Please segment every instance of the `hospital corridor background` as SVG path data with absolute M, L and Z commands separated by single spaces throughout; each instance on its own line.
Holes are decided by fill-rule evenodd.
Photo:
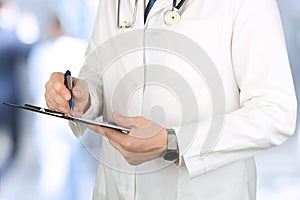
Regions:
M 45 106 L 44 99 L 44 85 L 52 71 L 59 71 L 63 72 L 71 66 L 73 75 L 78 74 L 80 67 L 84 61 L 84 54 L 92 30 L 98 4 L 98 0 L 0 0 L 0 140 L 0 200 L 45 200 L 82 200 L 91 199 L 92 195 L 98 161 L 95 155 L 99 154 L 101 137 L 89 131 L 81 140 L 76 139 L 65 121 L 45 116 L 40 116 L 29 112 L 13 110 L 2 105 L 2 100 L 20 104 L 29 103 Z M 261 153 L 257 156 L 258 184 L 257 200 L 300 200 L 300 145 L 299 120 L 298 127 L 294 135 L 285 143 L 281 146 Z M 300 0 L 278 0 L 283 23 L 298 100 L 300 96 Z

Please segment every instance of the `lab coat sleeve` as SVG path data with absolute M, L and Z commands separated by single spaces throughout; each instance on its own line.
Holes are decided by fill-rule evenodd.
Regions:
M 296 122 L 296 109 L 297 105 L 289 63 L 285 45 L 285 41 L 276 0 L 239 0 L 236 6 L 236 11 L 234 19 L 232 43 L 232 62 L 237 83 L 240 93 L 240 108 L 232 112 L 225 114 L 223 126 L 220 134 L 214 146 L 208 155 L 202 156 L 201 152 L 205 138 L 204 136 L 207 131 L 209 126 L 209 122 L 202 122 L 198 124 L 198 131 L 187 151 L 182 152 L 184 161 L 191 177 L 197 176 L 222 167 L 228 165 L 241 159 L 245 159 L 252 156 L 256 153 L 280 144 L 293 134 Z M 189 125 L 181 127 L 182 134 L 178 135 L 179 151 L 185 144 L 184 133 L 189 131 Z

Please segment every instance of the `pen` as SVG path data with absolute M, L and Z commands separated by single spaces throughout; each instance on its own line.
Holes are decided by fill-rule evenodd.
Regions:
M 74 107 L 75 105 L 72 93 L 72 87 L 73 89 L 72 82 L 72 78 L 71 73 L 68 69 L 65 74 L 65 84 L 68 89 L 69 90 L 71 94 L 71 98 L 69 102 L 69 104 L 71 111 L 75 112 L 74 111 Z

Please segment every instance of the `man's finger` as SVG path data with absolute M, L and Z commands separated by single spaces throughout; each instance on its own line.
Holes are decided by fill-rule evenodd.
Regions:
M 61 105 L 57 103 L 54 99 L 50 98 L 48 93 L 46 93 L 45 96 L 46 99 L 49 99 L 46 101 L 48 108 L 58 111 L 65 113 L 69 113 L 70 109 L 68 108 L 68 104 L 64 105 Z
M 110 140 L 111 140 L 121 145 L 122 147 L 122 143 L 127 140 L 127 135 L 122 133 L 119 131 L 113 129 L 107 128 L 103 128 L 105 136 Z
M 74 112 L 73 111 L 71 115 L 75 117 L 79 118 L 83 116 L 83 114 L 82 110 L 78 109 L 80 108 L 75 107 L 75 111 Z
M 83 90 L 87 89 L 84 84 L 84 81 L 74 78 L 73 79 L 73 84 L 74 86 L 72 92 L 75 98 L 78 99 L 84 98 L 84 93 L 85 91 Z
M 99 133 L 105 136 L 104 133 L 103 128 L 99 126 L 93 125 L 88 125 L 87 127 L 93 131 L 97 133 Z
M 57 102 L 55 103 L 61 105 L 65 106 L 68 105 L 68 101 L 64 99 L 64 97 L 62 96 L 53 89 L 49 89 L 47 93 L 46 93 L 48 100 L 53 100 L 51 101 Z
M 114 140 L 109 140 L 110 144 L 117 150 L 121 153 L 123 151 L 124 151 L 120 144 L 116 142 L 112 141 Z
M 109 140 L 119 144 L 123 149 L 130 149 L 132 145 L 132 141 L 130 144 L 130 136 L 122 133 L 116 130 L 108 128 L 97 126 L 92 125 L 88 125 L 88 127 L 94 131 L 103 135 L 109 139 Z
M 116 112 L 113 112 L 113 115 L 112 115 L 115 121 L 118 125 L 123 126 L 129 128 L 135 127 L 135 124 L 133 118 L 129 117 L 127 117 L 123 116 Z
M 64 74 L 59 72 L 56 72 L 52 73 L 52 74 L 50 78 L 50 82 L 56 91 L 59 91 L 64 85 Z
M 82 94 L 79 88 L 78 87 L 74 87 L 72 91 L 73 96 L 77 99 L 81 99 L 82 98 Z
M 69 90 L 65 87 L 62 87 L 59 91 L 59 95 L 63 97 L 65 101 L 69 101 L 71 98 L 71 94 Z

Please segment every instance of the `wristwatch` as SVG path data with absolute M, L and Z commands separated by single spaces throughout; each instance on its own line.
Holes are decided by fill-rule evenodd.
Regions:
M 165 161 L 175 161 L 179 156 L 177 140 L 176 134 L 174 130 L 172 129 L 167 129 L 167 149 L 163 157 Z

